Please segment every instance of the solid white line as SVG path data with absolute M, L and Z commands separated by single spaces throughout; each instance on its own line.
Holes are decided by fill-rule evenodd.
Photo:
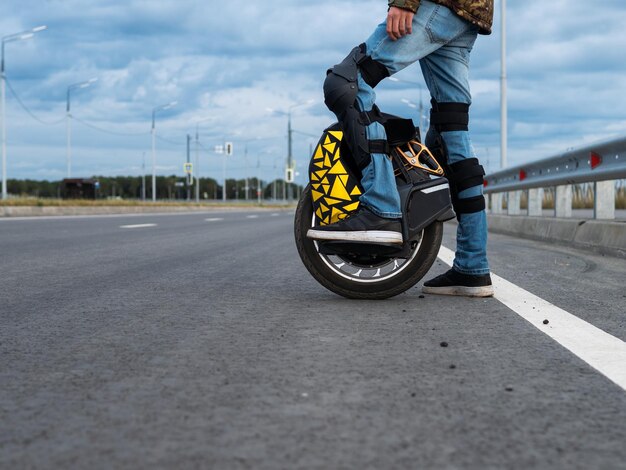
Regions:
M 597 370 L 626 391 L 626 343 L 583 320 L 527 291 L 496 275 L 491 273 L 495 294 L 495 298 L 540 330 Z M 438 257 L 448 265 L 452 265 L 454 254 L 451 250 L 441 246 Z M 542 324 L 544 320 L 550 321 L 547 325 Z
M 119 227 L 121 228 L 130 229 L 141 228 L 154 227 L 158 225 L 156 224 L 137 224 L 135 225 L 123 225 Z
M 208 222 L 213 222 L 225 220 L 222 218 L 208 218 L 204 220 Z

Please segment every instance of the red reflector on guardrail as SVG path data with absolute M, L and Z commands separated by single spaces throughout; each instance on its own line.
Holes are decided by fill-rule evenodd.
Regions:
M 485 187 L 489 186 L 488 185 L 488 181 L 485 179 L 484 178 L 483 185 Z
M 590 152 L 590 163 L 591 169 L 594 169 L 602 163 L 602 156 L 594 152 Z
M 522 181 L 526 179 L 527 175 L 527 174 L 524 170 L 520 170 L 519 175 L 519 181 Z

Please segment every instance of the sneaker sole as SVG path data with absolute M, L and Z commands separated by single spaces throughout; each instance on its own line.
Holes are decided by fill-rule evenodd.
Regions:
M 494 294 L 493 286 L 471 287 L 459 286 L 433 287 L 423 286 L 422 292 L 428 294 L 476 297 L 492 297 Z
M 351 231 L 347 232 L 337 231 L 320 231 L 312 229 L 309 229 L 306 237 L 318 240 L 352 241 L 357 242 L 389 243 L 396 244 L 402 244 L 403 242 L 402 234 L 398 232 L 386 231 Z

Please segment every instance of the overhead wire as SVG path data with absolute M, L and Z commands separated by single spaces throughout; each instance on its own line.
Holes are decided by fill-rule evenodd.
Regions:
M 5 76 L 5 81 L 11 93 L 26 113 L 32 117 L 35 120 L 41 123 L 41 124 L 53 126 L 61 123 L 66 119 L 64 117 L 56 121 L 46 121 L 36 116 L 24 103 L 14 89 L 11 84 L 9 80 Z
M 82 119 L 72 116 L 72 119 L 77 121 L 86 126 L 98 131 L 109 134 L 113 135 L 126 136 L 144 136 L 150 134 L 149 130 L 139 133 L 129 133 L 114 131 L 97 126 L 90 123 Z

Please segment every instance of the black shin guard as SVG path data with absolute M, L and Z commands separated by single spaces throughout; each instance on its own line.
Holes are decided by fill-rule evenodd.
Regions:
M 469 120 L 469 105 L 465 103 L 439 103 L 433 99 L 431 113 L 431 124 L 432 128 L 427 136 L 426 144 L 444 168 L 446 176 L 449 181 L 453 205 L 458 218 L 462 214 L 479 212 L 485 209 L 485 201 L 482 195 L 462 199 L 458 197 L 459 193 L 474 186 L 482 186 L 484 182 L 483 177 L 485 173 L 477 158 L 468 158 L 452 164 L 448 163 L 448 150 L 441 133 L 452 131 L 467 131 Z

